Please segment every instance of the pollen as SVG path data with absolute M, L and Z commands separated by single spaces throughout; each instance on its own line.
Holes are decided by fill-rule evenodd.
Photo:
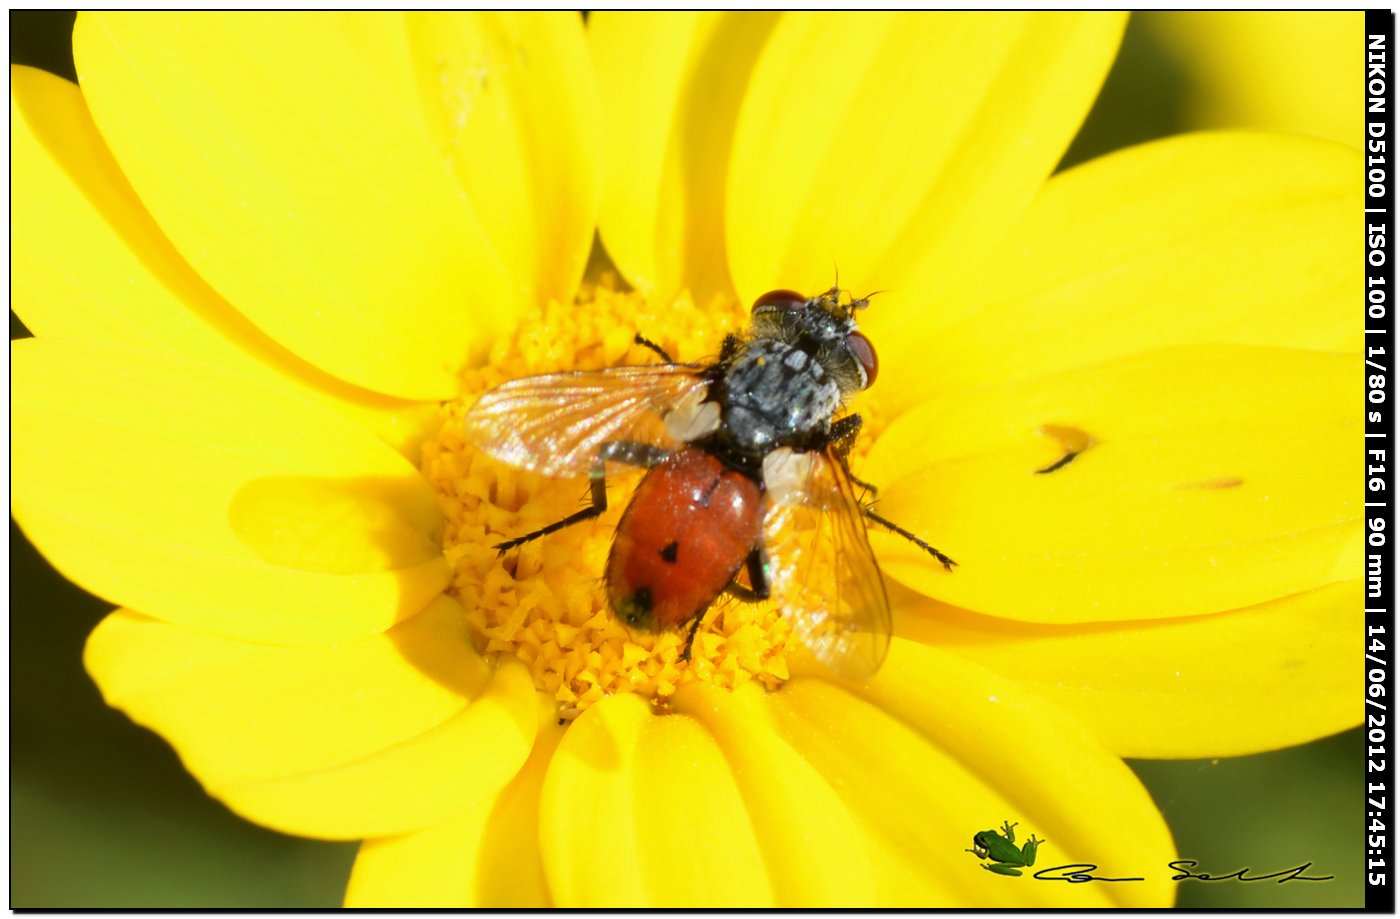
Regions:
M 460 398 L 443 405 L 440 432 L 423 446 L 422 469 L 435 489 L 445 517 L 444 552 L 455 571 L 448 592 L 463 604 L 480 652 L 519 659 L 531 669 L 537 688 L 556 699 L 560 718 L 570 719 L 606 695 L 624 692 L 640 693 L 663 711 L 678 687 L 698 678 L 731 689 L 752 681 L 773 690 L 788 678 L 787 653 L 792 631 L 774 604 L 744 603 L 723 594 L 705 613 L 688 661 L 681 660 L 688 627 L 656 632 L 627 629 L 608 608 L 602 578 L 615 527 L 642 473 L 610 465 L 608 472 L 608 511 L 599 517 L 557 531 L 499 555 L 494 545 L 553 523 L 587 505 L 589 482 L 579 479 L 551 479 L 512 467 L 476 450 L 464 436 L 462 417 L 481 393 L 509 379 L 532 375 L 657 362 L 657 355 L 633 342 L 637 333 L 658 344 L 679 362 L 703 362 L 714 357 L 725 334 L 741 330 L 748 313 L 737 304 L 720 300 L 698 308 L 686 294 L 673 303 L 655 304 L 604 279 L 571 304 L 551 303 L 497 343 L 482 366 L 463 371 Z

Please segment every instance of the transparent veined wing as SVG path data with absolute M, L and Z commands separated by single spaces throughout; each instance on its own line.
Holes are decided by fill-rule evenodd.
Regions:
M 512 380 L 483 394 L 464 417 L 466 437 L 480 449 L 505 462 L 549 476 L 587 476 L 602 445 L 619 439 L 668 448 L 679 446 L 676 419 L 668 427 L 667 418 L 680 407 L 691 423 L 709 387 L 700 364 L 660 364 L 534 376 Z M 717 424 L 719 406 L 712 406 Z
M 776 451 L 765 458 L 764 475 L 770 504 L 764 521 L 771 590 L 797 636 L 821 663 L 842 676 L 865 681 L 879 669 L 888 650 L 892 626 L 890 607 L 883 579 L 867 537 L 863 509 L 845 467 L 829 448 L 819 452 Z

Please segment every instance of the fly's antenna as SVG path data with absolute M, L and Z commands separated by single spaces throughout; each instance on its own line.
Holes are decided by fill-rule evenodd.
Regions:
M 846 304 L 847 314 L 848 317 L 853 316 L 856 311 L 866 309 L 869 305 L 870 298 L 889 291 L 883 289 L 879 289 L 871 292 L 860 298 L 853 298 Z
M 889 291 L 885 289 L 878 289 L 867 294 L 863 297 L 853 300 L 851 304 L 853 310 L 863 309 L 867 308 L 871 299 L 878 295 Z
M 840 287 L 839 276 L 839 267 L 833 258 L 833 285 L 821 296 L 834 302 L 839 302 L 842 291 Z

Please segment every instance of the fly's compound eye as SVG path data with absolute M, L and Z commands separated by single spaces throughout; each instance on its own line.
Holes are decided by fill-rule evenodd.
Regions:
M 781 309 L 800 309 L 806 306 L 809 298 L 795 291 L 782 289 L 770 291 L 763 294 L 755 300 L 752 309 L 753 313 L 764 307 L 771 307 Z
M 875 381 L 878 370 L 878 360 L 873 346 L 867 337 L 859 332 L 851 332 L 846 339 L 846 346 L 865 372 L 865 388 L 869 388 Z

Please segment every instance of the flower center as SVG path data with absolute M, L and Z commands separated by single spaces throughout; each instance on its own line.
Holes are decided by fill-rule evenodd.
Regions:
M 461 398 L 445 405 L 441 433 L 423 446 L 422 469 L 437 491 L 446 518 L 444 550 L 455 571 L 448 593 L 463 603 L 483 653 L 515 656 L 531 667 L 537 687 L 557 699 L 561 718 L 571 718 L 609 693 L 637 692 L 664 708 L 679 685 L 700 678 L 730 689 L 753 680 L 773 690 L 787 678 L 788 625 L 772 603 L 744 603 L 722 594 L 703 615 L 688 662 L 681 659 L 689 626 L 654 632 L 626 628 L 608 607 L 602 578 L 614 530 L 642 473 L 610 465 L 608 472 L 608 510 L 600 516 L 536 539 L 499 556 L 493 545 L 551 524 L 578 510 L 589 491 L 586 480 L 550 479 L 504 464 L 476 450 L 464 437 L 462 416 L 481 393 L 509 379 L 533 375 L 657 362 L 656 355 L 632 341 L 639 332 L 680 361 L 703 361 L 716 354 L 725 333 L 742 329 L 748 313 L 737 304 L 718 301 L 700 310 L 685 295 L 673 304 L 653 305 L 636 293 L 621 293 L 604 283 L 582 294 L 578 304 L 550 304 L 541 314 L 524 320 L 513 335 L 496 342 L 485 367 L 463 371 Z

